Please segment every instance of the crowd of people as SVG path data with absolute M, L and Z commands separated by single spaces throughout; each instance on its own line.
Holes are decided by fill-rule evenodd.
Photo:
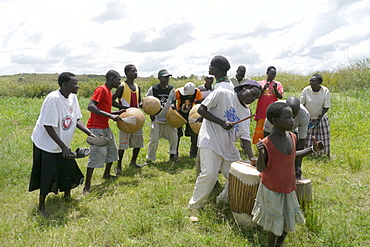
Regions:
M 180 140 L 183 135 L 190 137 L 189 158 L 195 158 L 197 174 L 193 192 L 188 204 L 190 211 L 190 221 L 199 222 L 199 211 L 206 201 L 218 180 L 218 174 L 222 173 L 226 180 L 223 190 L 217 198 L 216 203 L 228 202 L 228 179 L 230 166 L 233 162 L 241 160 L 240 152 L 235 144 L 238 140 L 251 164 L 257 166 L 261 179 L 253 212 L 253 220 L 269 232 L 269 244 L 279 246 L 289 231 L 294 231 L 294 224 L 304 222 L 295 193 L 295 179 L 302 179 L 301 158 L 309 154 L 330 156 L 330 127 L 327 112 L 330 107 L 330 92 L 322 83 L 322 75 L 314 74 L 310 80 L 310 85 L 304 88 L 299 98 L 290 97 L 283 101 L 283 84 L 275 79 L 278 70 L 273 66 L 267 68 L 265 80 L 255 81 L 246 76 L 246 67 L 240 64 L 234 76 L 227 76 L 230 66 L 229 60 L 222 56 L 215 56 L 210 62 L 208 75 L 204 77 L 204 84 L 197 87 L 193 82 L 188 82 L 182 87 L 176 89 L 169 84 L 171 75 L 167 70 L 163 69 L 158 72 L 159 83 L 150 87 L 144 96 L 152 96 L 160 100 L 161 110 L 156 114 L 150 116 L 151 121 L 150 134 L 145 164 L 138 164 L 137 159 L 140 151 L 144 146 L 142 128 L 131 134 L 119 132 L 118 147 L 108 120 L 118 121 L 122 119 L 118 116 L 128 108 L 141 108 L 141 88 L 135 81 L 137 77 L 137 68 L 131 64 L 127 65 L 124 70 L 126 80 L 121 83 L 121 76 L 117 71 L 111 70 L 106 73 L 104 84 L 96 88 L 88 104 L 90 115 L 86 127 L 80 120 L 82 116 L 76 95 L 79 85 L 75 75 L 69 72 L 60 73 L 58 80 L 59 89 L 50 93 L 44 100 L 36 125 L 32 134 L 33 148 L 33 163 L 29 191 L 40 189 L 38 211 L 45 216 L 49 215 L 45 208 L 45 200 L 48 193 L 64 192 L 65 199 L 70 198 L 70 190 L 83 183 L 84 177 L 75 160 L 89 155 L 83 191 L 84 195 L 90 193 L 94 168 L 104 168 L 103 179 L 112 179 L 111 170 L 113 163 L 118 161 L 114 171 L 117 176 L 122 174 L 122 161 L 124 153 L 129 148 L 133 149 L 129 166 L 140 168 L 156 161 L 156 155 L 160 138 L 167 139 L 169 146 L 169 162 L 178 162 Z M 188 124 L 182 127 L 176 128 L 167 123 L 166 113 L 169 108 L 177 110 L 184 119 L 189 120 L 189 112 L 195 104 L 200 104 L 198 111 L 200 117 L 195 120 L 202 123 L 198 134 Z M 90 149 L 79 149 L 71 152 L 70 145 L 76 127 L 92 138 L 103 137 L 108 140 L 105 146 L 90 145 Z M 253 116 L 249 104 L 257 100 L 255 117 L 256 127 L 252 138 L 250 132 L 250 120 L 238 121 Z M 253 157 L 252 144 L 257 144 L 258 158 Z M 119 109 L 112 112 L 112 107 Z

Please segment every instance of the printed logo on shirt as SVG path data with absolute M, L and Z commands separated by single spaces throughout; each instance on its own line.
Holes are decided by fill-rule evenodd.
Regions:
M 240 119 L 236 114 L 236 109 L 232 107 L 230 109 L 225 111 L 225 115 L 223 116 L 228 120 L 226 121 L 235 122 L 240 120 Z M 235 141 L 235 133 L 239 131 L 239 126 L 237 123 L 233 128 L 228 131 L 229 137 L 233 140 Z
M 72 117 L 68 115 L 62 119 L 62 129 L 65 130 L 69 130 L 71 127 L 73 123 Z

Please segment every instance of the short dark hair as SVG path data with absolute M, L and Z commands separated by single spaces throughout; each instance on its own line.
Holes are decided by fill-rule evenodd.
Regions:
M 71 80 L 73 78 L 71 77 L 76 77 L 75 74 L 74 74 L 70 72 L 64 72 L 60 74 L 58 78 L 58 83 L 61 88 L 63 86 L 61 85 L 65 82 L 67 82 Z
M 133 64 L 129 64 L 125 66 L 124 71 L 124 72 L 126 76 L 130 68 L 135 67 Z
M 277 70 L 276 67 L 272 66 L 270 66 L 267 68 L 266 75 L 270 70 L 274 69 L 272 70 Z
M 322 75 L 316 73 L 312 75 L 312 77 L 316 77 L 317 78 L 319 83 L 321 84 L 323 82 Z
M 109 70 L 106 74 L 105 78 L 106 78 L 108 81 L 111 77 L 116 78 L 120 75 L 119 74 L 117 71 L 113 70 Z
M 267 108 L 266 113 L 267 119 L 268 119 L 270 123 L 272 123 L 272 119 L 275 118 L 279 118 L 281 114 L 283 109 L 287 107 L 289 107 L 289 105 L 284 102 L 277 101 L 270 104 Z

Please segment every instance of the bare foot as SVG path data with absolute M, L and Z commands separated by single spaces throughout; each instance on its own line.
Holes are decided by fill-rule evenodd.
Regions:
M 85 195 L 90 194 L 88 193 L 92 193 L 91 192 L 90 188 L 85 188 L 87 187 L 84 188 L 82 193 Z
M 46 218 L 49 217 L 49 213 L 45 210 L 45 206 L 39 206 L 38 209 L 38 213 L 42 216 Z
M 103 176 L 103 180 L 104 179 L 108 180 L 117 178 L 117 176 L 109 175 L 107 176 Z

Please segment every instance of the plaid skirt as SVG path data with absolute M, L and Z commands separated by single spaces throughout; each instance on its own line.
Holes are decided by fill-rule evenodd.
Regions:
M 326 154 L 329 158 L 330 156 L 330 125 L 327 116 L 324 116 L 318 125 L 311 129 L 308 129 L 306 140 L 306 148 L 311 146 L 313 145 L 313 141 L 312 136 L 316 136 L 315 137 L 317 141 L 322 141 L 324 145 L 324 150 L 315 153 L 312 155 L 322 155 Z M 311 118 L 310 121 L 312 120 Z

